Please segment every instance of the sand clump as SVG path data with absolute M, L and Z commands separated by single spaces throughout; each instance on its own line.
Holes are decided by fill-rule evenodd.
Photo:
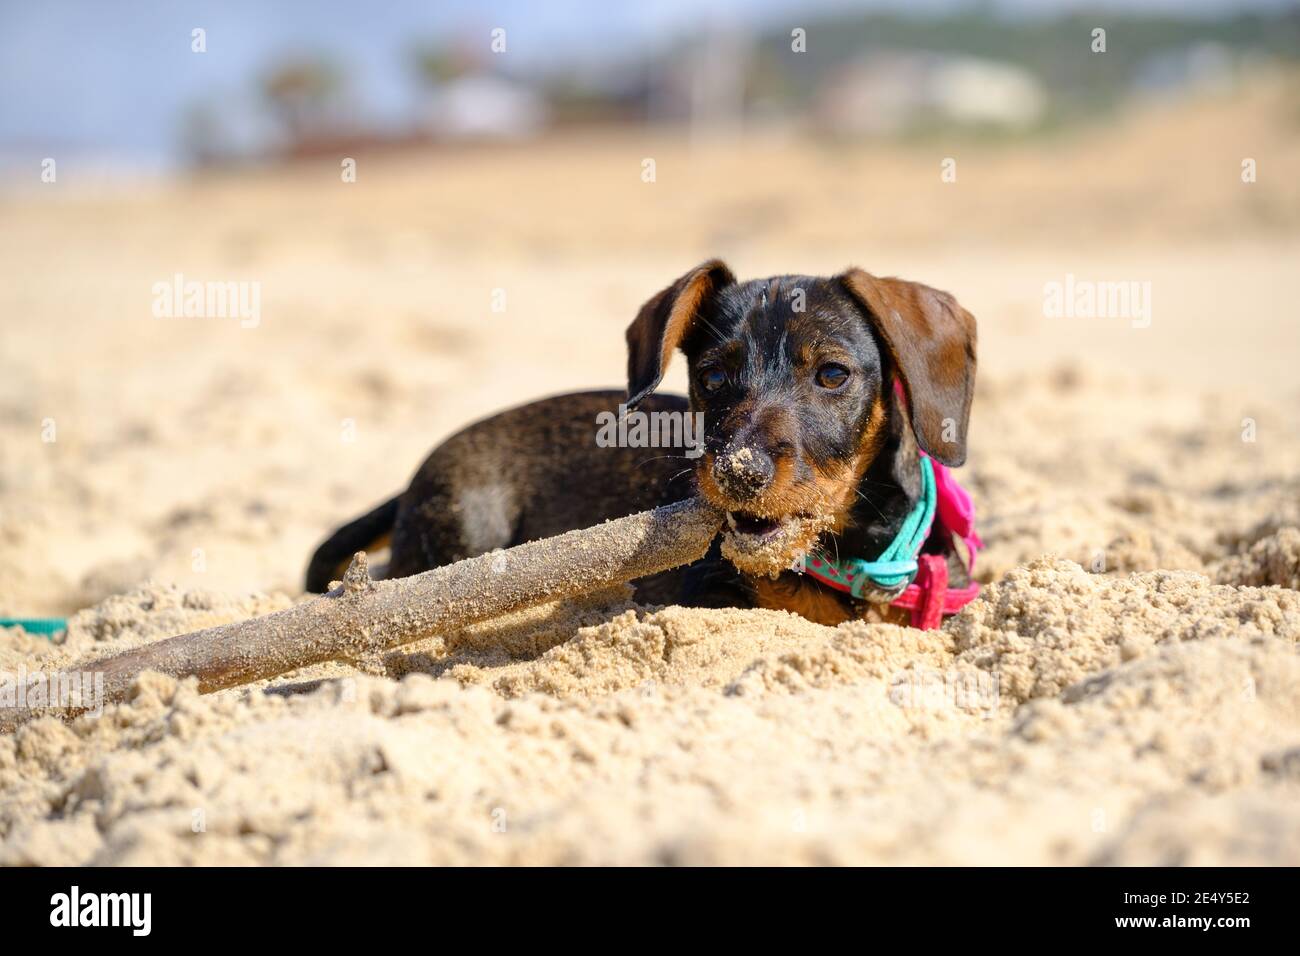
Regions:
M 767 537 L 744 534 L 724 528 L 721 543 L 721 554 L 738 568 L 751 575 L 775 578 L 793 567 L 803 558 L 821 533 L 830 527 L 830 521 L 826 516 L 795 516 L 785 517 L 776 531 Z
M 1221 583 L 1258 586 L 1273 586 L 1300 590 L 1300 528 L 1285 527 L 1256 541 L 1246 553 L 1225 558 L 1215 564 L 1213 571 L 1215 579 Z
M 948 625 L 963 658 L 996 669 L 1002 680 L 1002 689 L 1016 701 L 1057 696 L 1089 675 L 1143 657 L 1161 644 L 1220 638 L 1255 640 L 1274 638 L 1291 645 L 1300 639 L 1300 595 L 1292 590 L 1212 587 L 1204 576 L 1188 572 L 1147 572 L 1120 578 L 1092 575 L 1070 562 L 1040 560 L 985 588 L 982 599 Z

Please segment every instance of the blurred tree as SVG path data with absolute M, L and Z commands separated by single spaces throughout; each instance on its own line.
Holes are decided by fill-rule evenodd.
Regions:
M 469 51 L 466 45 L 452 46 L 431 44 L 418 47 L 413 51 L 412 60 L 416 74 L 421 83 L 427 86 L 436 87 L 483 68 L 482 58 L 476 58 Z
M 322 135 L 332 124 L 331 106 L 343 83 L 343 71 L 324 57 L 288 61 L 276 67 L 264 76 L 261 85 L 261 92 L 275 116 L 285 127 L 292 140 L 301 142 Z

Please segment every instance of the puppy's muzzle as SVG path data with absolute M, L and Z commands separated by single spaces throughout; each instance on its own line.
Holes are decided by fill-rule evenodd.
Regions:
M 746 502 L 761 494 L 771 484 L 775 474 L 775 463 L 766 452 L 752 445 L 748 445 L 737 448 L 729 447 L 715 457 L 712 467 L 712 477 L 723 492 L 736 502 Z

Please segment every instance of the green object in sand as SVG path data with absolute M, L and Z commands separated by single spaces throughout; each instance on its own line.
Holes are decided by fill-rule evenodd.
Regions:
M 6 618 L 0 617 L 0 627 L 19 627 L 31 634 L 50 637 L 59 632 L 66 630 L 67 623 L 65 618 Z

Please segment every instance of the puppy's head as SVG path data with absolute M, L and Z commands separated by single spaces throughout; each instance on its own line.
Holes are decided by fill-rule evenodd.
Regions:
M 975 321 L 949 294 L 904 280 L 876 277 L 855 268 L 832 278 L 785 276 L 738 283 L 725 264 L 713 259 L 687 273 L 647 302 L 627 331 L 629 407 L 658 387 L 674 350 L 682 349 L 689 362 L 691 407 L 705 416 L 705 451 L 696 464 L 697 485 L 704 497 L 728 513 L 722 551 L 743 572 L 774 575 L 787 568 L 825 532 L 841 530 L 858 496 L 858 484 L 883 445 L 894 377 L 902 381 L 917 444 L 938 461 L 954 466 L 963 463 L 975 368 Z

